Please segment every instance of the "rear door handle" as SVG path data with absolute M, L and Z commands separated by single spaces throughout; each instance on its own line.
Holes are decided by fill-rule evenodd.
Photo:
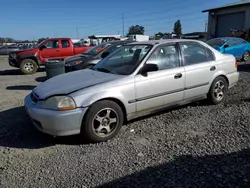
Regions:
M 181 75 L 183 74 L 179 73 L 175 75 L 174 78 L 177 79 L 181 78 L 183 76 Z
M 59 52 L 59 50 L 55 50 L 58 52 Z
M 210 69 L 210 71 L 212 71 L 216 70 L 216 67 L 214 66 L 213 65 Z

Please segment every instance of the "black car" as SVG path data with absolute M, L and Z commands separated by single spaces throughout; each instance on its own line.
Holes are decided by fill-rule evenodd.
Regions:
M 88 50 L 81 54 L 75 56 L 71 56 L 71 57 L 65 59 L 65 72 L 70 72 L 83 69 L 90 68 L 91 68 L 101 60 L 117 49 L 123 45 L 134 41 L 125 40 L 123 41 L 113 41 L 102 43 Z

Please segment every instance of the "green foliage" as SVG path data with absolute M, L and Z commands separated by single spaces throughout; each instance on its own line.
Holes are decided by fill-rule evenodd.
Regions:
M 129 29 L 127 36 L 130 35 L 138 34 L 142 34 L 143 35 L 145 31 L 145 28 L 144 27 L 139 25 L 134 25 L 136 26 L 131 26 Z
M 178 37 L 182 35 L 182 28 L 180 20 L 177 20 L 174 25 L 173 32 L 174 30 L 174 32 Z

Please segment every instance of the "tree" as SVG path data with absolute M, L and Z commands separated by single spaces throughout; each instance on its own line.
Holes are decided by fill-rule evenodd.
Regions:
M 143 35 L 145 31 L 145 28 L 144 27 L 139 25 L 134 25 L 136 26 L 131 26 L 129 29 L 127 36 L 129 35 L 138 34 L 142 34 Z
M 8 39 L 7 42 L 8 43 L 12 43 L 14 41 L 12 39 Z
M 37 42 L 38 43 L 42 42 L 44 40 L 48 39 L 48 37 L 46 38 L 39 38 Z
M 161 37 L 159 38 L 163 37 L 164 33 L 160 32 L 159 32 L 155 34 L 155 37 Z
M 0 38 L 0 44 L 5 43 L 5 42 L 4 38 Z
M 182 28 L 180 20 L 177 20 L 174 25 L 174 29 L 173 30 L 175 34 L 179 37 L 182 35 Z

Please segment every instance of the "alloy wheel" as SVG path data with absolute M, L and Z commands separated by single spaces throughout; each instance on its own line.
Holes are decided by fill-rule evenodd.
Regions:
M 35 67 L 34 66 L 32 63 L 27 62 L 26 64 L 25 62 L 24 69 L 29 72 L 33 71 Z
M 219 101 L 223 99 L 224 95 L 225 89 L 226 88 L 224 82 L 220 80 L 217 82 L 216 82 L 214 90 L 214 97 L 217 98 L 215 99 Z
M 102 137 L 106 137 L 110 135 L 115 131 L 117 127 L 119 122 L 118 119 L 118 115 L 116 111 L 110 108 L 106 108 L 101 110 L 94 116 L 94 118 L 92 122 L 92 126 L 93 130 L 97 136 Z
M 250 55 L 248 51 L 245 52 L 243 57 L 244 61 L 247 61 L 248 60 Z

